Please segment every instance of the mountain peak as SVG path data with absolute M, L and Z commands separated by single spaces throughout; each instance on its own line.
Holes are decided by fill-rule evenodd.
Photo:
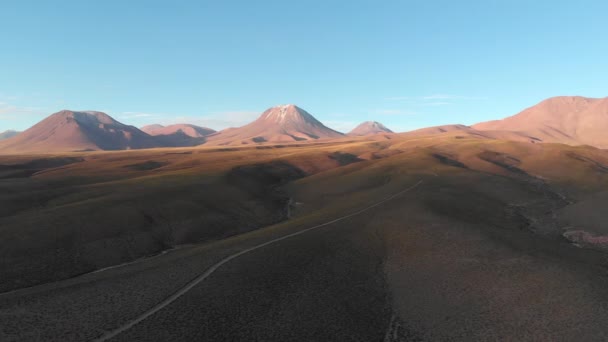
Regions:
M 293 104 L 286 104 L 273 107 L 267 110 L 261 115 L 260 119 L 267 121 L 273 122 L 279 124 L 283 124 L 291 122 L 301 122 L 305 121 L 313 123 L 319 123 L 315 118 L 304 110 L 300 108 Z
M 242 127 L 222 131 L 217 134 L 210 136 L 208 141 L 214 144 L 235 144 L 239 145 L 244 144 L 266 142 L 284 142 L 314 140 L 324 138 L 336 138 L 344 135 L 327 127 L 308 112 L 293 104 L 285 104 L 276 106 L 268 109 L 262 113 L 258 119 L 251 123 Z
M 73 120 L 81 124 L 88 125 L 95 124 L 118 125 L 124 125 L 117 121 L 107 114 L 99 111 L 77 111 L 65 109 L 53 114 L 46 119 L 60 119 L 60 120 L 64 119 L 68 121 Z
M 349 133 L 349 135 L 360 136 L 371 135 L 379 133 L 394 133 L 385 126 L 379 122 L 375 121 L 365 121 L 359 125 Z

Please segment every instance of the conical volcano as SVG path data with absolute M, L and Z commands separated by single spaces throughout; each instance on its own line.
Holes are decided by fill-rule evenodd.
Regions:
M 342 137 L 343 134 L 327 127 L 306 111 L 294 105 L 290 104 L 273 107 L 267 110 L 255 121 L 247 125 L 237 128 L 232 128 L 224 130 L 208 137 L 208 144 L 223 145 L 239 145 L 252 143 L 271 142 L 285 142 L 315 140 L 317 139 Z
M 394 133 L 392 131 L 382 124 L 376 121 L 367 121 L 362 123 L 350 132 L 347 134 L 353 136 L 365 136 L 372 135 L 380 133 Z

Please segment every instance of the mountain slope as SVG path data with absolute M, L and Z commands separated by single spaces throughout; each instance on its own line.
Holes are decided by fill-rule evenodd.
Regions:
M 0 142 L 0 151 L 9 153 L 22 152 L 76 151 L 87 150 L 118 150 L 148 148 L 160 146 L 159 142 L 147 134 L 132 126 L 125 125 L 115 120 L 105 113 L 92 111 L 76 111 L 64 110 L 51 115 L 17 136 Z
M 287 142 L 313 140 L 327 138 L 335 138 L 342 137 L 343 134 L 327 127 L 307 112 L 300 108 L 294 105 L 284 105 L 271 108 L 267 110 L 255 121 L 247 125 L 237 128 L 232 128 L 224 130 L 212 135 L 208 136 L 208 144 L 217 145 L 238 145 L 254 143 L 271 142 Z
M 367 121 L 362 123 L 348 133 L 348 135 L 355 136 L 364 136 L 376 134 L 381 133 L 394 133 L 392 131 L 382 124 L 376 121 Z
M 14 137 L 15 136 L 20 133 L 20 132 L 12 130 L 7 130 L 1 133 L 0 134 L 0 140 L 3 140 Z
M 602 148 L 608 148 L 608 137 L 605 133 L 608 129 L 608 98 L 588 98 L 577 96 L 562 96 L 550 98 L 515 115 L 504 119 L 479 123 L 471 127 L 480 130 L 501 130 L 521 132 L 539 139 L 545 142 L 554 142 L 575 145 L 586 144 Z

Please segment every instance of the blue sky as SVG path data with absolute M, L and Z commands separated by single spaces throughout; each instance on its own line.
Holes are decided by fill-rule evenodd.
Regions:
M 607 1 L 486 0 L 482 1 L 244 1 L 86 1 L 47 1 L 8 0 L 0 2 L 0 129 L 25 129 L 49 114 L 62 109 L 101 110 L 128 124 L 191 122 L 218 129 L 245 124 L 267 108 L 278 104 L 295 103 L 333 128 L 347 131 L 363 120 L 377 120 L 398 131 L 449 123 L 472 123 L 511 115 L 545 98 L 558 95 L 608 96 Z

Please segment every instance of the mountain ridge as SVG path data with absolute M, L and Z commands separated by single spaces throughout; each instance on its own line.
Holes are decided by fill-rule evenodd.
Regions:
M 482 131 L 496 130 L 520 132 L 537 138 L 545 142 L 563 143 L 571 145 L 590 145 L 600 148 L 608 148 L 608 137 L 604 132 L 608 131 L 608 97 L 602 98 L 590 98 L 579 96 L 558 96 L 546 99 L 512 116 L 502 119 L 483 122 L 472 125 L 472 128 Z

